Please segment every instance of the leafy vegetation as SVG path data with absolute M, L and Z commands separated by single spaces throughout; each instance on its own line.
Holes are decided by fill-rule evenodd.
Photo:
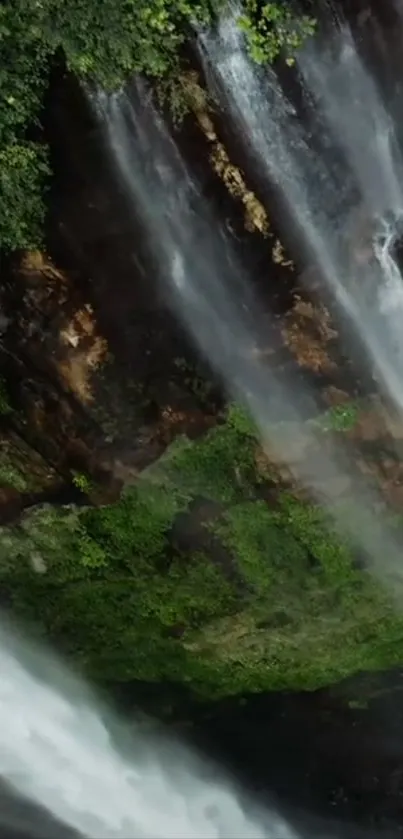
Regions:
M 0 9 L 0 185 L 2 206 L 7 210 L 0 215 L 0 247 L 7 250 L 39 246 L 44 213 L 43 196 L 49 173 L 46 149 L 28 135 L 37 125 L 51 62 L 56 54 L 63 54 L 68 67 L 82 79 L 96 82 L 106 89 L 117 89 L 132 74 L 138 72 L 160 81 L 160 91 L 165 91 L 177 115 L 183 114 L 183 102 L 179 94 L 181 86 L 176 83 L 180 52 L 190 22 L 196 20 L 207 23 L 213 8 L 216 13 L 225 4 L 225 0 L 105 0 L 97 3 L 91 0 L 3 0 Z M 253 0 L 248 0 L 240 22 L 246 33 L 253 58 L 260 62 L 273 60 L 281 50 L 288 53 L 297 46 L 299 39 L 311 29 L 311 22 L 304 18 L 296 21 L 282 2 L 258 4 Z
M 42 226 L 45 214 L 45 208 L 43 200 L 46 178 L 51 173 L 47 163 L 46 150 L 38 144 L 25 142 L 12 142 L 0 150 L 0 193 L 3 206 L 6 210 L 0 214 L 0 239 L 1 247 L 6 250 L 12 250 L 28 248 L 34 249 L 42 242 Z
M 126 489 L 118 503 L 103 508 L 59 509 L 48 506 L 35 510 L 17 526 L 0 530 L 0 583 L 11 602 L 13 611 L 65 650 L 86 673 L 102 683 L 136 679 L 151 681 L 169 680 L 187 684 L 200 695 L 219 696 L 250 690 L 316 688 L 358 671 L 381 668 L 403 661 L 403 619 L 396 614 L 387 596 L 370 576 L 355 566 L 352 549 L 337 536 L 323 512 L 283 491 L 264 459 L 249 419 L 237 408 L 231 408 L 225 422 L 197 441 L 179 440 L 134 485 Z M 34 555 L 48 571 L 38 574 L 30 561 Z
M 1 453 L 0 458 L 0 486 L 5 485 L 11 487 L 20 492 L 25 492 L 27 489 L 27 482 L 23 473 L 16 468 L 11 464 L 5 460 Z
M 353 428 L 358 420 L 359 412 L 359 407 L 358 403 L 352 401 L 345 404 L 335 406 L 331 408 L 323 414 L 315 421 L 315 425 L 322 431 L 329 431 L 344 432 Z
M 74 486 L 78 489 L 84 494 L 89 495 L 91 492 L 93 487 L 91 479 L 84 473 L 75 471 L 72 475 L 72 482 Z
M 238 21 L 240 27 L 245 33 L 247 40 L 250 55 L 255 62 L 260 64 L 273 63 L 280 54 L 284 54 L 289 65 L 294 64 L 294 54 L 305 38 L 313 34 L 315 30 L 315 20 L 307 15 L 301 15 L 297 17 L 287 3 L 277 2 L 261 2 L 261 0 L 246 0 L 244 10 Z
M 39 243 L 41 227 L 44 215 L 43 191 L 48 171 L 45 149 L 39 144 L 28 140 L 27 131 L 37 120 L 47 79 L 47 61 L 53 49 L 46 35 L 46 4 L 20 0 L 16 3 L 6 0 L 0 6 L 0 194 L 3 211 L 0 215 L 0 247 L 7 250 L 35 246 Z

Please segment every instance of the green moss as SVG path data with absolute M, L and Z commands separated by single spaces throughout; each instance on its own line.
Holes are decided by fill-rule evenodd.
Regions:
M 7 385 L 4 379 L 0 376 L 0 415 L 5 416 L 12 412 L 13 408 L 12 408 L 8 391 Z
M 297 573 L 299 569 L 305 573 L 309 571 L 306 549 L 294 537 L 291 531 L 284 529 L 278 513 L 269 509 L 266 502 L 255 500 L 238 504 L 228 511 L 219 523 L 214 525 L 214 531 L 230 549 L 237 558 L 238 566 L 246 581 L 252 588 L 254 597 L 265 601 L 274 584 L 281 586 L 284 579 L 284 571 L 289 578 L 291 572 Z
M 26 491 L 28 486 L 27 481 L 23 473 L 5 458 L 0 455 L 0 485 L 7 485 L 15 489 L 20 492 Z
M 370 576 L 354 568 L 348 548 L 337 537 L 321 511 L 283 493 L 276 510 L 270 510 L 265 503 L 258 501 L 235 505 L 213 526 L 225 544 L 232 550 L 249 588 L 244 609 L 206 626 L 192 637 L 193 649 L 198 651 L 200 670 L 200 691 L 213 684 L 220 677 L 219 693 L 232 693 L 242 690 L 295 689 L 313 689 L 345 677 L 352 672 L 377 668 L 397 663 L 403 659 L 403 619 L 395 614 L 387 597 Z M 208 660 L 214 667 L 213 671 L 205 664 Z
M 178 493 L 168 487 L 140 482 L 138 486 L 132 487 L 125 491 L 119 503 L 100 509 L 87 510 L 80 516 L 80 524 L 86 535 L 102 547 L 114 568 L 119 567 L 132 569 L 137 566 L 139 556 L 144 562 L 156 559 L 162 555 L 167 546 L 167 533 L 176 515 L 186 504 Z
M 164 460 L 164 469 L 173 486 L 180 486 L 188 497 L 202 496 L 218 502 L 234 503 L 250 492 L 257 479 L 255 462 L 256 440 L 253 426 L 245 414 L 238 409 L 231 409 L 226 423 L 217 427 L 203 437 L 193 442 L 185 441 L 175 447 L 174 456 Z
M 310 689 L 336 681 L 355 672 L 391 666 L 403 662 L 403 619 L 394 612 L 389 598 L 370 576 L 354 567 L 350 546 L 339 539 L 323 512 L 282 492 L 274 506 L 259 498 L 263 479 L 256 469 L 257 442 L 248 417 L 233 409 L 223 424 L 195 442 L 177 440 L 164 457 L 123 493 L 118 503 L 100 509 L 55 509 L 50 506 L 35 510 L 16 527 L 0 529 L 0 583 L 11 599 L 14 611 L 63 648 L 92 677 L 101 682 L 135 679 L 179 681 L 203 695 L 218 696 L 251 690 Z M 209 499 L 208 509 L 216 512 L 203 523 L 221 549 L 210 555 L 195 541 L 179 552 L 172 531 L 191 522 L 200 498 Z M 40 558 L 47 573 L 34 571 L 33 557 Z M 197 520 L 196 535 L 204 521 Z
M 314 423 L 319 429 L 325 432 L 329 431 L 344 432 L 349 430 L 354 427 L 358 419 L 359 413 L 359 406 L 356 402 L 352 401 L 345 404 L 335 406 L 329 409 L 317 419 Z
M 185 647 L 174 638 L 202 625 L 219 614 L 226 614 L 235 608 L 236 596 L 220 571 L 202 553 L 184 558 L 177 558 L 164 570 L 138 556 L 136 566 L 131 574 L 98 565 L 97 571 L 85 565 L 75 579 L 70 578 L 63 586 L 53 578 L 38 577 L 32 570 L 28 588 L 26 575 L 14 581 L 14 605 L 20 615 L 42 625 L 43 632 L 56 641 L 85 668 L 92 677 L 101 681 L 127 679 L 159 680 L 165 678 L 181 680 L 187 672 Z
M 8 429 L 0 437 L 0 484 L 10 486 L 20 492 L 33 492 L 45 490 L 57 483 L 58 477 L 40 455 L 34 451 L 20 438 Z

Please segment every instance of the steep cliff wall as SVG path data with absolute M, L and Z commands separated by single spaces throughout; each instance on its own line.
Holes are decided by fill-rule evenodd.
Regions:
M 251 690 L 318 687 L 359 669 L 384 667 L 401 660 L 402 625 L 389 600 L 293 484 L 287 464 L 268 463 L 253 433 L 235 411 L 223 424 L 224 393 L 179 327 L 154 279 L 139 226 L 129 212 L 110 167 L 97 129 L 75 79 L 58 72 L 51 86 L 46 114 L 46 132 L 52 148 L 55 176 L 49 201 L 48 254 L 28 253 L 9 264 L 1 285 L 2 331 L 0 349 L 3 386 L 1 393 L 1 451 L 3 523 L 33 504 L 17 526 L 4 527 L 0 535 L 3 602 L 59 644 L 93 677 L 101 682 L 167 680 L 181 682 L 206 697 Z M 268 213 L 248 185 L 247 173 L 233 163 L 194 75 L 189 96 L 192 110 L 177 138 L 207 197 L 225 213 L 235 249 L 249 269 L 267 314 L 267 342 L 259 350 L 276 371 L 290 370 L 314 386 L 324 409 L 322 447 L 330 430 L 350 438 L 353 468 L 369 474 L 395 508 L 400 509 L 402 475 L 399 456 L 401 429 L 360 383 L 345 358 L 329 311 L 301 289 L 293 262 L 282 247 Z M 297 461 L 311 456 L 301 427 L 290 455 Z M 84 509 L 70 503 L 80 498 Z

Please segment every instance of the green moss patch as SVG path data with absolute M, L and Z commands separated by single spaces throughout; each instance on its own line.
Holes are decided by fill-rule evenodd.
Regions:
M 163 458 L 122 494 L 118 503 L 102 508 L 37 508 L 17 526 L 0 530 L 0 583 L 13 611 L 61 648 L 93 678 L 102 683 L 137 679 L 151 681 L 167 680 L 185 683 L 200 695 L 216 697 L 246 691 L 285 689 L 314 689 L 358 671 L 382 668 L 403 662 L 403 621 L 377 582 L 355 566 L 349 546 L 337 537 L 322 511 L 281 491 L 268 503 L 262 490 L 271 476 L 266 463 L 259 467 L 258 446 L 252 425 L 237 409 L 231 409 L 225 422 L 195 442 L 177 440 Z M 200 526 L 221 550 L 212 554 L 200 545 Z M 181 527 L 186 528 L 185 549 L 173 534 Z
M 55 473 L 37 452 L 33 451 L 23 440 L 15 435 L 9 429 L 0 435 L 0 485 L 12 487 L 20 492 L 33 492 L 45 490 L 57 482 L 57 477 Z

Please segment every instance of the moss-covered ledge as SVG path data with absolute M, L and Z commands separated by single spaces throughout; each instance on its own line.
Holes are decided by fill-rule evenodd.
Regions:
M 104 508 L 39 507 L 24 516 L 16 526 L 0 528 L 0 581 L 3 603 L 67 653 L 88 675 L 102 684 L 137 680 L 181 682 L 200 696 L 218 697 L 246 691 L 317 688 L 357 672 L 385 668 L 403 662 L 403 621 L 377 583 L 355 563 L 351 552 L 336 537 L 319 510 L 293 497 L 282 485 L 262 454 L 250 424 L 237 409 L 230 409 L 226 422 L 194 442 L 179 438 L 158 462 L 144 472 L 136 484 L 126 488 L 119 502 Z

